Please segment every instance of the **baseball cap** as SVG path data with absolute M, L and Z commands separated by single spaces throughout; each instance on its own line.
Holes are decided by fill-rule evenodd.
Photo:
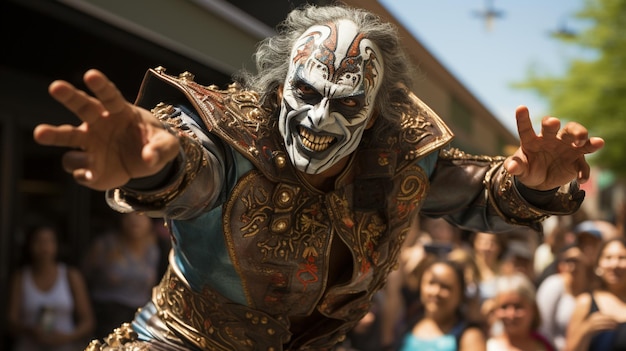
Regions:
M 601 231 L 595 223 L 591 220 L 587 220 L 580 223 L 574 227 L 574 232 L 577 236 L 584 233 L 589 234 L 599 239 L 603 239 Z

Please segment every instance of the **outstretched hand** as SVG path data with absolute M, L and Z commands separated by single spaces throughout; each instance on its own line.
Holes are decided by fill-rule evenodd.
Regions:
M 159 120 L 149 111 L 134 105 L 127 101 L 116 87 L 102 72 L 93 69 L 86 72 L 83 78 L 86 85 L 95 96 L 91 96 L 65 81 L 55 81 L 49 87 L 49 94 L 77 116 L 82 122 L 79 126 L 65 125 L 56 126 L 45 124 L 38 125 L 34 130 L 34 140 L 43 145 L 66 147 L 74 149 L 65 153 L 62 161 L 64 169 L 73 176 L 78 183 L 96 190 L 104 190 L 124 185 L 132 178 L 145 177 L 156 173 L 177 156 L 179 149 L 179 140 L 164 128 Z
M 506 159 L 504 165 L 508 172 L 516 176 L 521 183 L 530 188 L 538 190 L 549 190 L 566 184 L 575 179 L 580 183 L 587 182 L 591 170 L 585 159 L 585 154 L 596 152 L 604 146 L 604 140 L 597 137 L 589 137 L 587 129 L 583 126 L 574 122 L 569 122 L 561 130 L 561 122 L 556 117 L 543 117 L 541 124 L 541 131 L 538 135 L 534 132 L 528 109 L 524 106 L 519 106 L 516 111 L 517 126 L 520 139 L 520 148 L 511 156 Z

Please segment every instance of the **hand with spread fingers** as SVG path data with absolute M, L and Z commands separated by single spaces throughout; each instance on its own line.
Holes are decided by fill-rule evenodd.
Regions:
M 99 70 L 88 70 L 83 78 L 86 85 L 93 92 L 92 96 L 65 81 L 55 81 L 49 85 L 49 94 L 83 121 L 79 126 L 66 125 L 54 126 L 43 123 L 34 129 L 34 140 L 43 145 L 75 148 L 64 154 L 62 163 L 65 170 L 72 175 L 78 183 L 96 190 L 104 190 L 124 185 L 132 178 L 145 177 L 156 173 L 164 167 L 167 163 L 175 158 L 179 151 L 179 140 L 166 130 L 158 119 L 149 111 L 134 105 L 127 101 L 113 83 Z
M 515 175 L 520 182 L 530 188 L 538 190 L 550 190 L 566 184 L 575 179 L 580 183 L 586 182 L 589 178 L 590 168 L 585 159 L 585 154 L 596 152 L 604 146 L 604 140 L 597 137 L 589 137 L 587 129 L 583 126 L 574 122 L 569 122 L 561 129 L 560 120 L 554 117 L 543 117 L 541 124 L 541 132 L 538 136 L 533 129 L 528 110 L 525 106 L 519 106 L 516 111 L 517 126 L 520 139 L 520 148 L 505 161 L 505 167 L 509 173 Z

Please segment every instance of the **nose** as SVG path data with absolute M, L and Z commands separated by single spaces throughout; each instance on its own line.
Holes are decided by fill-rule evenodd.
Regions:
M 423 289 L 425 294 L 426 294 L 430 297 L 440 297 L 440 296 L 442 290 L 440 285 L 438 284 L 430 284 L 425 288 Z
M 334 123 L 330 113 L 330 106 L 329 99 L 325 97 L 309 111 L 307 116 L 310 121 L 312 125 L 318 129 L 323 129 L 324 126 Z

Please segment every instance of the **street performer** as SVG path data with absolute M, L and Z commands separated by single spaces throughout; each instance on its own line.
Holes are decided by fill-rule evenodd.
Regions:
M 585 194 L 576 185 L 587 180 L 590 171 L 584 156 L 602 148 L 604 141 L 589 137 L 585 127 L 570 121 L 562 129 L 558 118 L 544 117 L 539 135 L 534 133 L 527 108 L 519 107 L 516 112 L 521 147 L 510 157 L 470 155 L 449 146 L 453 135 L 440 118 L 411 92 L 411 72 L 394 27 L 368 12 L 339 5 L 321 6 L 308 5 L 290 12 L 276 36 L 262 42 L 256 54 L 258 74 L 238 74 L 236 82 L 223 90 L 195 82 L 191 72 L 173 76 L 161 67 L 148 71 L 135 104 L 126 101 L 111 81 L 97 69 L 85 72 L 84 81 L 93 96 L 64 81 L 54 81 L 49 88 L 50 95 L 81 119 L 80 126 L 39 124 L 33 134 L 39 144 L 72 148 L 63 156 L 62 165 L 82 186 L 105 191 L 109 206 L 120 212 L 138 211 L 167 220 L 173 243 L 169 270 L 154 290 L 151 302 L 139 310 L 132 323 L 122 325 L 106 339 L 90 343 L 88 350 L 331 350 L 370 308 L 372 296 L 384 285 L 387 274 L 394 269 L 411 218 L 419 214 L 441 218 L 466 229 L 503 233 L 520 225 L 539 229 L 541 220 L 550 215 L 572 214 L 579 208 Z

